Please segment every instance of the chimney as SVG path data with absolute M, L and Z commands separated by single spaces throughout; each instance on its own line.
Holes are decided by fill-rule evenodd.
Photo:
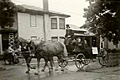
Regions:
M 43 11 L 48 12 L 48 0 L 43 0 Z

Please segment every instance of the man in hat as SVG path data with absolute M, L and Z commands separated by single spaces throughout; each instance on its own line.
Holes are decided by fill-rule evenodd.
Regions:
M 70 38 L 74 39 L 74 32 L 71 30 L 69 25 L 67 23 L 66 28 L 66 33 L 65 38 Z

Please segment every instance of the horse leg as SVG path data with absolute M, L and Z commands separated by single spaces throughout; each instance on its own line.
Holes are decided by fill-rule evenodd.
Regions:
M 52 62 L 55 67 L 55 71 L 58 71 L 59 65 L 54 63 L 54 59 Z M 58 55 L 57 58 L 57 63 L 59 63 L 60 59 Z
M 58 54 L 57 59 L 57 63 L 59 63 L 61 58 L 60 57 Z M 55 72 L 56 71 L 58 71 L 59 65 L 60 64 L 56 64 Z
M 63 60 L 62 56 L 58 55 L 57 58 L 58 56 L 58 63 L 61 63 Z M 64 69 L 65 68 L 61 67 L 61 71 L 64 71 Z M 58 66 L 59 68 L 59 65 Z
M 53 67 L 54 61 L 53 60 L 53 56 L 52 56 L 48 59 L 50 59 L 50 67 L 51 65 L 50 71 L 53 71 Z
M 39 72 L 40 62 L 41 58 L 39 57 L 37 57 L 37 73 L 34 74 L 37 75 L 38 75 L 40 71 Z
M 45 64 L 42 70 L 41 70 L 43 73 L 47 65 L 49 68 L 48 64 L 48 60 L 44 59 L 45 63 Z
M 58 66 L 59 68 L 58 64 L 55 64 L 53 58 L 51 59 L 52 61 L 53 66 L 57 67 L 55 69 L 55 71 L 58 71 Z
M 51 57 L 50 60 L 50 65 L 51 67 L 49 69 L 49 74 L 51 75 L 53 71 L 53 65 L 54 61 L 53 63 L 53 57 Z
M 40 66 L 40 62 L 41 58 L 37 58 L 37 68 L 38 74 L 40 72 L 39 69 Z
M 28 71 L 27 69 L 26 73 L 29 73 L 30 69 L 30 64 L 31 58 L 29 57 L 25 57 L 25 60 L 27 65 Z

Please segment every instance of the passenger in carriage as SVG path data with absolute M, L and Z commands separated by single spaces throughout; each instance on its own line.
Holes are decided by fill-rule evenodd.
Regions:
M 80 37 L 78 37 L 74 39 L 72 43 L 74 47 L 74 48 L 73 52 L 76 53 L 84 52 L 84 45 L 82 44 L 84 44 Z

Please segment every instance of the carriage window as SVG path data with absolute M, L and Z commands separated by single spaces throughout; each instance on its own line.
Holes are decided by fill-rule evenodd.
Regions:
M 30 15 L 30 23 L 31 27 L 36 27 L 36 16 L 34 15 Z
M 60 18 L 59 21 L 59 29 L 65 29 L 65 19 L 64 18 Z
M 95 47 L 97 46 L 96 39 L 96 37 L 92 37 L 92 46 Z M 102 44 L 102 46 L 103 46 L 103 45 Z
M 58 37 L 52 37 L 52 39 L 51 37 L 52 41 L 58 41 Z
M 90 37 L 85 37 L 86 45 L 89 46 L 90 46 Z
M 51 18 L 51 29 L 57 29 L 57 18 Z

